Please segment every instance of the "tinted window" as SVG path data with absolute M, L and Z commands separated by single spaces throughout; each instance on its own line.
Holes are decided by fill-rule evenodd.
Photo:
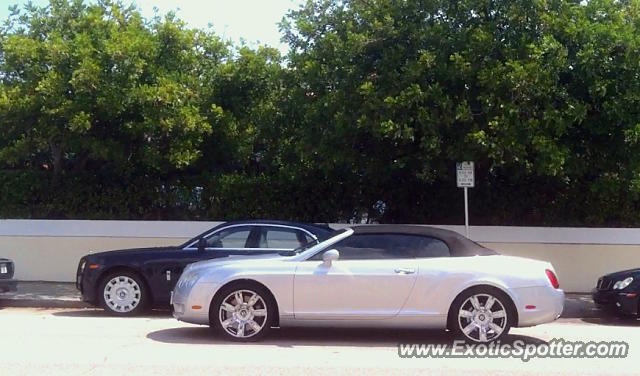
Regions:
M 216 233 L 207 239 L 207 248 L 245 248 L 251 231 L 251 226 L 240 226 L 226 229 Z
M 353 235 L 337 243 L 329 248 L 334 248 L 340 251 L 340 260 L 391 259 L 415 258 L 436 257 L 444 257 L 449 256 L 449 250 L 445 243 L 438 239 L 414 235 L 394 234 L 362 234 L 360 235 Z M 321 260 L 323 251 L 313 256 L 312 260 Z
M 303 235 L 298 230 L 292 229 L 273 227 L 266 227 L 263 233 L 264 235 L 260 242 L 260 248 L 285 249 L 294 249 L 302 245 L 306 241 Z
M 421 240 L 420 246 L 416 248 L 415 257 L 418 258 L 446 257 L 450 256 L 450 252 L 448 246 L 441 240 L 435 238 L 427 237 L 420 237 L 422 241 Z

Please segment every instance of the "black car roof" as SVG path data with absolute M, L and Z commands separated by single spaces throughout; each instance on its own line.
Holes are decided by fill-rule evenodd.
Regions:
M 388 224 L 386 225 L 361 225 L 351 227 L 355 234 L 400 234 L 426 236 L 436 238 L 445 242 L 449 247 L 452 256 L 491 255 L 497 253 L 478 244 L 458 233 L 454 231 L 423 225 L 400 225 Z

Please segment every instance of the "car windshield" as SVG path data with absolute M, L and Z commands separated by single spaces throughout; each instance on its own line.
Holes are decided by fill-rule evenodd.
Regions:
M 309 242 L 290 251 L 279 252 L 279 255 L 286 256 L 294 256 L 303 252 L 320 243 L 337 235 L 346 231 L 346 229 L 342 229 L 331 232 L 324 236 L 320 236 L 317 240 L 315 239 Z

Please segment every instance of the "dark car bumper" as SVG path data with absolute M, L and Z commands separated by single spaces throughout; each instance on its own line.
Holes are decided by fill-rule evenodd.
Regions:
M 87 286 L 86 284 L 80 291 L 81 291 L 81 296 L 83 301 L 89 303 L 93 305 L 98 305 L 98 303 L 95 286 L 91 285 Z
M 76 288 L 81 292 L 82 300 L 93 305 L 97 305 L 98 301 L 96 291 L 98 280 L 99 270 L 91 270 L 87 267 L 87 261 L 83 258 L 79 263 L 76 275 Z
M 639 295 L 633 292 L 623 292 L 619 290 L 600 290 L 594 289 L 592 292 L 592 297 L 596 305 L 626 315 L 638 315 L 638 309 Z
M 0 292 L 5 292 L 16 291 L 17 289 L 17 280 L 11 279 L 0 279 Z

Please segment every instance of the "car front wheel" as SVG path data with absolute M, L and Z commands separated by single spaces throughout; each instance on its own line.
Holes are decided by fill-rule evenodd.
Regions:
M 228 339 L 239 341 L 255 341 L 265 335 L 271 328 L 275 315 L 274 302 L 265 288 L 255 285 L 236 284 L 223 288 L 216 296 L 210 310 L 210 325 L 215 331 Z
M 144 284 L 140 277 L 133 273 L 124 271 L 109 274 L 103 281 L 99 288 L 100 295 L 104 309 L 109 313 L 118 316 L 133 316 L 139 314 L 144 310 L 147 300 L 147 292 Z

